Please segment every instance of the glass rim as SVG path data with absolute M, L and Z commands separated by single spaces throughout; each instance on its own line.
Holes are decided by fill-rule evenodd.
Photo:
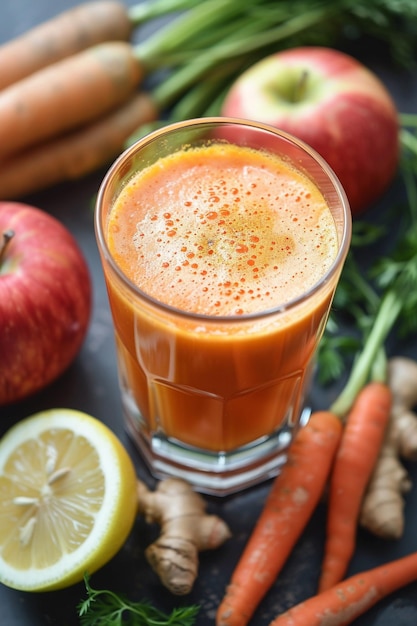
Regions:
M 194 118 L 168 124 L 150 132 L 136 141 L 119 155 L 110 166 L 100 184 L 95 204 L 94 222 L 97 244 L 106 261 L 121 282 L 129 291 L 147 302 L 151 306 L 177 316 L 202 322 L 229 324 L 243 323 L 270 317 L 275 315 L 289 312 L 308 300 L 328 283 L 339 270 L 340 264 L 346 257 L 351 243 L 352 218 L 348 199 L 340 181 L 332 168 L 317 151 L 302 140 L 274 126 L 256 121 L 231 117 L 211 116 L 213 117 Z M 106 191 L 120 167 L 142 148 L 164 136 L 185 128 L 209 126 L 215 125 L 238 125 L 263 131 L 283 139 L 296 146 L 313 159 L 327 176 L 338 196 L 343 212 L 344 225 L 342 235 L 336 255 L 330 266 L 317 282 L 299 296 L 288 301 L 263 310 L 241 314 L 213 315 L 184 310 L 164 302 L 148 294 L 127 277 L 114 260 L 110 252 L 104 232 L 102 216 Z

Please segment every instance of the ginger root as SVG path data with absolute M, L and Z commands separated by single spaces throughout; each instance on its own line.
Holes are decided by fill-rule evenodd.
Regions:
M 362 503 L 360 520 L 360 524 L 377 536 L 387 539 L 397 539 L 403 534 L 404 526 L 404 494 L 411 490 L 412 484 L 407 472 L 401 462 L 401 458 L 409 460 L 417 460 L 417 415 L 411 410 L 417 404 L 417 361 L 404 357 L 393 357 L 388 364 L 388 381 L 392 394 L 392 404 L 390 420 L 381 450 Z
M 181 479 L 169 478 L 159 482 L 156 491 L 150 491 L 142 481 L 138 481 L 138 513 L 143 514 L 147 523 L 158 523 L 162 529 L 158 539 L 145 550 L 146 558 L 164 586 L 176 595 L 184 595 L 190 593 L 198 573 L 199 559 L 198 553 L 203 550 L 216 549 L 232 535 L 226 523 L 217 516 L 206 514 L 206 504 L 202 496 L 194 491 L 189 483 Z
M 417 415 L 411 409 L 417 405 L 417 362 L 411 359 L 403 357 L 396 357 L 389 360 L 388 368 L 388 380 L 393 396 L 393 401 L 392 410 L 394 426 L 398 440 L 398 448 L 400 456 L 406 459 L 414 461 L 417 460 Z

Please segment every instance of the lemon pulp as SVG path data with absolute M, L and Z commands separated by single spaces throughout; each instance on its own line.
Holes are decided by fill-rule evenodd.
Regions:
M 87 570 L 90 574 L 106 563 L 122 546 L 131 530 L 137 510 L 136 476 L 133 464 L 127 452 L 112 431 L 96 419 L 83 413 L 66 409 L 56 409 L 34 415 L 16 424 L 0 441 L 0 582 L 15 588 L 25 590 L 47 590 L 64 587 L 79 581 Z

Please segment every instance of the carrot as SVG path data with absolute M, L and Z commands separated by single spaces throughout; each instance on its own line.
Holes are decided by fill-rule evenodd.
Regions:
M 357 527 L 362 499 L 379 454 L 390 415 L 392 394 L 387 384 L 377 381 L 371 381 L 361 389 L 348 415 L 341 443 L 336 458 L 330 482 L 328 504 L 328 510 L 325 551 L 319 583 L 319 591 L 324 591 L 339 582 L 344 576 L 355 548 Z
M 142 68 L 133 53 L 133 49 L 127 42 L 107 42 L 88 49 L 45 68 L 10 86 L 0 93 L 0 126 L 1 130 L 0 159 L 50 137 L 92 120 L 114 108 L 129 97 L 139 84 L 142 77 Z
M 323 492 L 341 436 L 342 423 L 336 415 L 326 411 L 314 412 L 307 424 L 299 430 L 290 448 L 287 462 L 276 479 L 252 534 L 233 573 L 224 598 L 217 611 L 216 622 L 217 626 L 242 626 L 247 624 L 260 601 L 272 585 L 313 512 Z
M 115 0 L 99 0 L 84 3 L 68 10 L 37 26 L 8 42 L 0 46 L 0 90 L 45 67 L 94 45 L 105 41 L 128 40 L 131 35 L 133 26 L 125 6 Z
M 269 626 L 330 626 L 346 626 L 373 606 L 380 600 L 417 579 L 417 551 L 407 556 L 358 574 L 354 575 L 329 589 L 320 593 L 293 607 L 273 620 Z
M 89 173 L 113 159 L 123 150 L 125 141 L 138 126 L 154 120 L 158 115 L 150 98 L 143 92 L 132 97 L 118 108 L 95 122 L 19 154 L 11 160 L 4 162 L 0 168 L 0 198 L 5 199 L 17 198 L 66 180 L 76 179 Z

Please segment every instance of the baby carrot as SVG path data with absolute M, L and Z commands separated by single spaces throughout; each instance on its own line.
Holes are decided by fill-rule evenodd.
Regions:
M 359 574 L 354 575 L 329 589 L 320 593 L 293 607 L 273 620 L 269 626 L 330 626 L 346 626 L 373 606 L 380 600 L 417 579 L 417 552 L 407 556 Z
M 3 162 L 0 171 L 0 197 L 4 199 L 14 199 L 64 181 L 79 178 L 108 163 L 121 152 L 127 139 L 137 127 L 154 120 L 158 114 L 150 98 L 144 92 L 133 96 L 118 108 L 91 124 L 87 125 L 40 145 L 27 150 L 8 161 Z
M 299 430 L 290 448 L 287 461 L 280 474 L 275 480 L 260 516 L 249 540 L 233 573 L 224 598 L 217 611 L 216 626 L 242 626 L 248 623 L 253 613 L 263 597 L 272 585 L 311 516 L 323 492 L 341 436 L 342 428 L 342 421 L 331 412 L 321 411 L 313 413 L 307 425 Z
M 133 26 L 126 8 L 122 3 L 115 0 L 97 0 L 81 4 L 61 13 L 0 46 L 0 90 L 43 68 L 89 47 L 105 41 L 129 40 Z
M 356 532 L 362 499 L 380 451 L 389 419 L 391 407 L 391 392 L 387 384 L 373 380 L 363 387 L 357 396 L 348 416 L 330 480 L 325 551 L 319 583 L 319 591 L 324 591 L 343 579 L 355 548 Z
M 34 144 L 94 119 L 114 108 L 129 97 L 138 85 L 142 77 L 142 68 L 133 53 L 133 49 L 127 42 L 106 42 L 83 51 L 36 72 L 0 92 L 0 126 L 1 130 L 0 159 Z

